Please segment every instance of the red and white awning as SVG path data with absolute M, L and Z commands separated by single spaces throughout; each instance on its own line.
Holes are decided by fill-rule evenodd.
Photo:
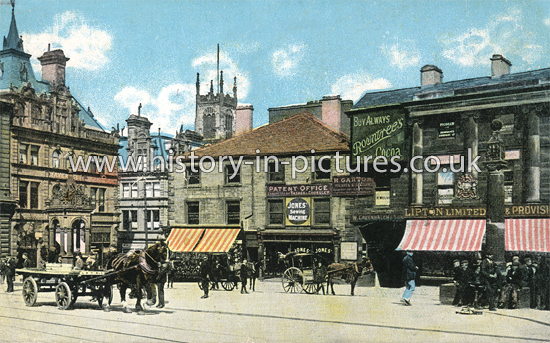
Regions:
M 203 237 L 193 251 L 194 252 L 227 252 L 235 240 L 237 236 L 240 231 L 240 227 L 235 229 L 207 229 Z
M 402 240 L 397 249 L 398 250 L 423 251 L 480 251 L 485 231 L 485 220 L 411 220 L 407 222 L 406 230 Z
M 519 251 L 542 252 L 550 252 L 550 218 L 541 218 L 537 219 L 505 219 L 505 242 L 507 251 Z
M 175 228 L 171 230 L 171 231 L 169 236 L 167 240 L 169 249 L 174 252 L 190 252 L 194 249 L 202 235 L 205 229 L 204 228 L 196 229 L 181 229 Z

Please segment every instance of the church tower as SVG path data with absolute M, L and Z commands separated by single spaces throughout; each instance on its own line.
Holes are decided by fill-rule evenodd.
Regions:
M 235 134 L 236 126 L 235 122 L 237 103 L 237 92 L 236 77 L 234 78 L 233 95 L 227 94 L 224 95 L 224 86 L 223 71 L 218 73 L 219 81 L 215 92 L 214 87 L 213 80 L 210 81 L 210 91 L 205 95 L 200 95 L 200 76 L 197 72 L 196 91 L 196 108 L 195 131 L 202 135 L 205 142 L 209 143 L 230 138 Z M 219 60 L 219 46 L 218 48 L 218 62 Z

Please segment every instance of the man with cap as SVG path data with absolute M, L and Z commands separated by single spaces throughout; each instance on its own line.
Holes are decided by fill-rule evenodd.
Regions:
M 7 292 L 13 292 L 14 290 L 14 282 L 15 272 L 17 264 L 16 258 L 12 256 L 12 257 L 8 258 L 6 265 L 6 269 L 5 274 L 6 272 L 7 288 Z
M 205 299 L 208 298 L 210 282 L 211 273 L 211 269 L 209 261 L 207 256 L 204 256 L 203 260 L 200 265 L 199 273 L 201 278 L 201 284 L 204 294 L 201 298 Z
M 402 300 L 406 306 L 411 306 L 410 300 L 415 289 L 415 284 L 416 272 L 418 269 L 413 260 L 413 251 L 407 251 L 403 259 L 403 271 L 405 279 L 405 290 L 403 294 Z
M 460 265 L 460 269 L 458 269 L 453 280 L 456 286 L 456 293 L 453 305 L 461 306 L 469 304 L 469 283 L 472 277 L 472 273 L 470 269 L 468 260 L 463 260 Z
M 493 260 L 493 253 L 487 253 L 485 258 L 482 263 L 481 268 L 481 276 L 487 297 L 490 312 L 491 311 L 495 311 L 495 293 L 497 286 L 497 269 L 495 264 Z
M 499 308 L 503 308 L 506 306 L 514 310 L 517 306 L 517 290 L 521 288 L 521 284 L 523 277 L 520 269 L 519 268 L 520 265 L 518 261 L 513 261 L 510 270 L 508 270 L 506 277 L 506 284 L 502 290 L 501 297 L 499 303 Z

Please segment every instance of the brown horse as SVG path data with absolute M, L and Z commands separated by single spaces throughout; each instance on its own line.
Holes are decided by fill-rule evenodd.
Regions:
M 137 311 L 143 311 L 141 304 L 142 293 L 141 290 L 144 286 L 147 294 L 147 300 L 146 304 L 150 306 L 154 305 L 156 301 L 156 292 L 155 281 L 159 263 L 165 262 L 167 255 L 167 247 L 165 242 L 158 242 L 150 246 L 145 250 L 137 250 L 124 254 L 119 254 L 112 257 L 107 264 L 107 269 L 112 270 L 111 284 L 117 283 L 120 293 L 121 299 L 125 312 L 132 312 L 127 308 L 126 299 L 126 291 L 128 287 L 135 289 L 136 303 L 135 307 Z
M 363 259 L 360 263 L 356 262 L 352 264 L 338 263 L 334 263 L 330 264 L 327 268 L 327 294 L 329 290 L 329 286 L 333 296 L 335 293 L 333 287 L 333 278 L 339 276 L 348 280 L 351 284 L 351 294 L 353 297 L 356 283 L 359 277 L 362 273 L 363 269 L 367 268 L 369 273 L 372 273 L 374 270 L 372 264 L 369 259 Z

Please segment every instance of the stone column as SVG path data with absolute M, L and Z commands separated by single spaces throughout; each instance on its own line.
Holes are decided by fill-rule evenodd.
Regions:
M 91 249 L 91 243 L 90 245 L 91 239 L 91 216 L 90 214 L 90 219 L 89 221 L 90 225 L 86 226 L 85 229 L 85 235 L 84 239 L 85 245 L 85 253 L 86 255 L 90 255 Z
M 525 201 L 528 203 L 535 203 L 540 202 L 540 157 L 541 153 L 540 144 L 540 121 L 536 110 L 533 109 L 528 112 L 527 116 L 526 139 L 524 149 L 525 172 L 524 187 Z
M 464 159 L 467 159 L 469 155 L 473 161 L 478 155 L 478 126 L 477 119 L 480 117 L 478 112 L 467 115 L 465 119 L 464 132 L 464 151 L 463 153 Z M 476 180 L 478 175 L 477 169 L 473 168 L 469 171 L 465 170 L 464 172 L 470 173 Z M 466 160 L 464 165 L 468 165 Z M 470 150 L 470 155 L 468 154 L 468 150 Z
M 416 173 L 411 170 L 412 190 L 412 197 L 411 201 L 412 205 L 417 205 L 419 206 L 423 204 L 423 173 Z M 412 137 L 412 154 L 411 158 L 418 156 L 422 156 L 423 144 L 423 132 L 421 127 L 422 121 L 420 120 L 416 120 L 413 122 Z M 423 168 L 421 159 L 416 159 L 414 162 L 415 169 L 419 170 Z
M 505 263 L 505 221 L 504 214 L 505 210 L 504 201 L 504 174 L 503 170 L 506 166 L 504 148 L 501 140 L 499 136 L 499 132 L 502 127 L 502 122 L 498 120 L 494 120 L 491 125 L 491 129 L 493 130 L 493 134 L 487 145 L 486 167 L 488 171 L 487 188 L 486 240 L 485 253 L 494 255 L 494 261 L 500 264 Z

